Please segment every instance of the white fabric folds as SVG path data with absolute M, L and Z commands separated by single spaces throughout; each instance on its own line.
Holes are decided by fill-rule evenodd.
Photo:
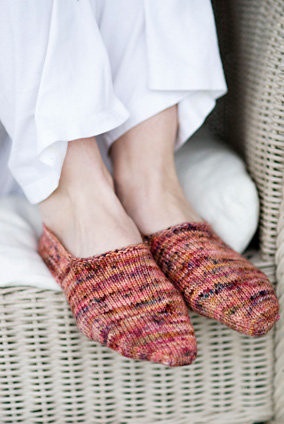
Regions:
M 57 186 L 68 141 L 79 138 L 100 135 L 99 139 L 109 147 L 119 136 L 140 122 L 174 104 L 178 104 L 179 128 L 176 144 L 176 150 L 195 132 L 215 105 L 216 99 L 227 91 L 219 53 L 213 14 L 210 0 L 5 0 L 1 2 L 0 27 L 0 120 L 5 130 L 0 132 L 0 185 L 4 177 L 7 185 L 7 159 L 10 172 L 31 202 L 37 203 L 49 196 Z

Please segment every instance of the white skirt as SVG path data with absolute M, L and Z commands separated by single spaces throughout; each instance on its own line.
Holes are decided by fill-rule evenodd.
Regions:
M 11 189 L 10 176 L 13 176 L 31 203 L 38 203 L 50 195 L 57 187 L 67 147 L 68 141 L 96 135 L 108 147 L 125 132 L 137 124 L 174 104 L 178 105 L 179 130 L 176 142 L 176 150 L 195 132 L 215 105 L 216 99 L 224 94 L 227 90 L 219 52 L 213 13 L 210 0 L 3 0 L 0 5 L 0 126 L 0 186 L 4 192 Z

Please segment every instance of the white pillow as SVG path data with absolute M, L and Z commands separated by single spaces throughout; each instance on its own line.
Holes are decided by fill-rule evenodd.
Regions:
M 23 196 L 15 195 L 0 198 L 0 286 L 32 286 L 43 289 L 61 290 L 60 286 L 55 282 L 48 269 L 37 252 L 37 240 L 41 232 L 41 222 L 39 213 L 36 206 L 31 205 Z
M 187 198 L 195 209 L 206 221 L 210 223 L 216 232 L 226 243 L 239 252 L 243 252 L 252 238 L 258 225 L 259 209 L 259 201 L 256 187 L 246 170 L 244 163 L 238 155 L 222 142 L 212 136 L 207 128 L 203 127 L 175 154 L 178 175 Z

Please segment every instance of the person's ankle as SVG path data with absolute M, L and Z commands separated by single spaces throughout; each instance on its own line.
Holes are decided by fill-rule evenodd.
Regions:
M 114 180 L 115 188 L 118 196 L 125 209 L 134 221 L 142 234 L 150 234 L 172 225 L 187 221 L 202 221 L 202 218 L 198 215 L 187 201 L 177 178 L 169 173 L 163 177 L 153 175 L 152 180 L 150 175 L 146 175 L 142 177 L 133 176 L 128 178 L 120 175 L 115 175 Z
M 138 243 L 142 241 L 140 234 L 134 223 L 124 210 L 120 202 L 114 192 L 110 181 L 107 179 L 104 181 L 97 181 L 91 189 L 83 185 L 80 188 L 69 185 L 66 190 L 61 187 L 54 191 L 51 196 L 39 205 L 40 210 L 43 223 L 53 232 L 63 244 L 67 250 L 75 256 L 86 257 L 95 255 L 118 248 L 125 247 L 130 244 Z
M 43 223 L 50 228 L 53 232 L 57 233 L 58 229 L 65 223 L 69 222 L 69 216 L 72 212 L 72 201 L 67 191 L 61 190 L 59 187 L 47 198 L 38 204 L 41 217 Z

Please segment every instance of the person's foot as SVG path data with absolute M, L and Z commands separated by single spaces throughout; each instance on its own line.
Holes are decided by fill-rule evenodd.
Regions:
M 78 142 L 72 142 L 61 176 L 59 187 L 45 200 L 39 205 L 43 223 L 55 234 L 69 252 L 78 257 L 88 257 L 141 242 L 142 238 L 135 224 L 125 211 L 114 191 L 112 178 L 101 161 L 97 147 L 94 143 L 82 141 Z
M 133 127 L 114 142 L 109 151 L 113 167 L 113 175 L 116 192 L 128 215 L 132 218 L 142 234 L 147 235 L 155 232 L 186 221 L 202 221 L 186 199 L 177 176 L 174 157 L 174 148 L 178 126 L 177 106 L 175 105 L 166 109 Z
M 147 236 L 145 239 L 149 244 L 151 252 L 156 262 L 165 275 L 181 293 L 187 305 L 196 312 L 209 318 L 214 319 L 241 333 L 251 336 L 261 336 L 268 332 L 279 318 L 279 304 L 274 289 L 267 276 L 246 259 L 223 242 L 214 232 L 211 226 L 207 223 L 189 223 L 185 222 Z
M 129 358 L 155 362 L 170 366 L 179 366 L 188 365 L 195 360 L 197 352 L 196 341 L 193 328 L 191 324 L 186 306 L 180 294 L 166 278 L 154 260 L 147 243 L 140 243 L 103 254 L 86 258 L 79 258 L 72 256 L 48 228 L 44 225 L 44 230 L 39 242 L 38 251 L 55 279 L 61 287 L 65 295 L 80 331 L 90 339 L 101 343 Z
M 85 196 L 83 194 L 83 187 L 81 192 L 70 195 L 59 191 L 54 193 L 50 199 L 43 218 L 43 222 L 54 232 L 69 252 L 70 251 L 74 256 L 81 257 L 86 257 L 96 255 L 119 248 L 125 247 L 142 241 L 141 236 L 137 228 L 129 216 L 127 215 L 109 184 L 105 183 L 98 186 L 97 189 Z
M 170 366 L 189 365 L 196 358 L 196 341 L 186 306 L 177 290 L 166 278 L 154 260 L 147 243 L 143 242 L 139 230 L 123 208 L 114 191 L 112 178 L 103 164 L 94 139 L 70 142 L 57 190 L 39 205 L 43 222 L 43 232 L 39 239 L 38 252 L 64 292 L 79 329 L 83 333 L 89 338 L 109 347 L 127 357 L 152 361 Z
M 202 218 L 196 213 L 185 197 L 178 179 L 175 174 L 170 172 L 161 176 L 161 178 L 156 178 L 153 171 L 153 180 L 149 174 L 142 177 L 132 175 L 125 169 L 124 174 L 115 174 L 115 186 L 117 194 L 129 216 L 132 218 L 142 234 L 147 235 L 186 221 L 191 222 L 202 222 Z

